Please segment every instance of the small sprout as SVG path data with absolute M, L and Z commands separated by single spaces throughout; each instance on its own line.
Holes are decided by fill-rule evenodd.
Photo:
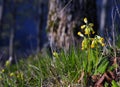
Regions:
M 77 33 L 77 34 L 82 37 L 84 37 L 84 35 L 80 32 Z
M 14 75 L 13 71 L 12 74 L 11 72 L 9 76 L 11 77 L 15 76 Z
M 86 23 L 87 25 L 88 21 L 86 17 L 84 19 L 84 23 Z

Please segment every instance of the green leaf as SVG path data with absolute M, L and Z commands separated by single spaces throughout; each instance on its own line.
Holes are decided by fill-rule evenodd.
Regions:
M 116 69 L 118 65 L 116 64 L 115 64 L 111 66 L 107 69 L 111 71 L 115 69 L 115 67 Z
M 97 69 L 94 74 L 101 73 L 99 74 L 103 74 L 106 70 L 108 66 L 109 62 L 106 58 L 103 58 L 100 62 Z
M 117 83 L 117 82 L 114 81 L 116 80 L 112 80 L 112 87 L 119 87 Z

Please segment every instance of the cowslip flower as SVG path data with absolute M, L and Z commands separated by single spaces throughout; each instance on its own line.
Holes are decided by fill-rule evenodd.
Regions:
M 53 56 L 57 58 L 58 58 L 58 53 L 57 52 L 53 52 Z
M 89 23 L 89 26 L 93 27 L 95 25 L 93 23 Z
M 84 37 L 84 35 L 80 32 L 77 33 L 77 34 L 82 37 Z
M 5 71 L 3 68 L 0 72 L 0 75 L 4 73 Z
M 104 38 L 101 37 L 97 35 L 96 37 L 97 37 L 99 43 L 103 46 L 105 46 L 104 42 Z
M 92 34 L 95 34 L 94 30 L 92 30 Z
M 12 73 L 10 73 L 9 77 L 10 75 L 10 77 L 14 76 L 14 75 L 13 71 Z
M 101 36 L 96 35 L 94 39 L 93 39 L 91 44 L 91 48 L 93 48 L 100 43 L 102 46 L 105 46 L 104 42 L 104 38 L 100 37 Z
M 84 23 L 86 23 L 87 25 L 88 21 L 86 17 L 84 19 Z
M 10 65 L 10 61 L 8 59 L 5 64 L 6 67 Z
M 6 72 L 4 71 L 6 70 L 2 69 L 2 73 Z
M 94 34 L 95 33 L 92 27 L 95 25 L 92 23 L 90 23 L 88 24 L 87 18 L 84 18 L 84 22 L 87 24 L 81 26 L 81 29 L 86 29 L 84 30 L 86 35 Z
M 87 26 L 85 25 L 83 25 L 82 24 L 81 29 L 83 29 Z
M 88 42 L 86 38 L 84 38 L 84 40 L 82 42 L 82 50 L 86 49 L 88 46 Z
M 85 30 L 85 34 L 89 35 L 90 33 L 91 32 L 89 27 L 86 27 Z
M 95 41 L 92 41 L 91 48 L 94 48 L 95 46 Z
M 97 46 L 97 41 L 95 37 L 92 41 L 91 46 L 91 48 L 95 48 L 96 44 Z
M 23 80 L 23 74 L 24 73 L 20 72 L 18 73 L 17 74 L 17 78 L 19 78 Z

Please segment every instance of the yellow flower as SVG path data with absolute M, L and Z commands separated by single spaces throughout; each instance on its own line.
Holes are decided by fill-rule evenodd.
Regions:
M 88 35 L 90 34 L 90 29 L 91 28 L 87 27 L 85 29 L 85 34 L 89 34 Z
M 23 74 L 24 73 L 20 72 L 18 73 L 17 74 L 17 78 L 19 78 L 23 80 Z
M 10 65 L 10 61 L 8 59 L 5 64 L 6 67 Z
M 58 58 L 58 53 L 57 52 L 53 52 L 53 56 L 57 58 Z
M 93 23 L 89 23 L 89 26 L 92 27 L 95 25 Z
M 91 48 L 94 48 L 96 46 L 93 44 L 91 44 Z
M 14 76 L 14 73 L 12 73 L 14 72 L 10 73 L 10 77 Z
M 95 41 L 92 41 L 91 48 L 94 48 L 95 46 Z
M 80 32 L 77 33 L 77 34 L 82 37 L 84 37 L 84 35 Z
M 85 24 L 86 23 L 88 23 L 88 21 L 86 17 L 84 19 Z
M 103 46 L 105 46 L 104 42 L 104 38 L 101 37 L 97 35 L 96 38 L 97 42 L 101 44 Z
M 82 44 L 82 50 L 84 50 L 84 45 L 85 43 L 83 39 Z
M 105 44 L 103 43 L 100 45 L 105 46 Z
M 97 35 L 96 34 L 96 39 L 98 39 L 98 41 L 101 37 Z
M 96 36 L 93 40 L 92 38 L 91 48 L 93 48 L 97 45 L 98 41 L 97 42 Z
M 94 30 L 93 29 L 92 34 L 95 34 Z
M 101 37 L 99 40 L 100 43 L 103 43 L 104 39 L 104 38 Z
M 86 38 L 84 38 L 84 40 L 82 42 L 82 50 L 86 49 L 88 46 L 88 42 Z
M 105 46 L 104 42 L 104 38 L 100 37 L 98 40 L 99 43 L 103 46 Z
M 6 70 L 2 69 L 2 73 L 6 72 L 4 71 Z
M 82 24 L 81 29 L 83 29 L 87 26 L 85 25 L 83 25 Z

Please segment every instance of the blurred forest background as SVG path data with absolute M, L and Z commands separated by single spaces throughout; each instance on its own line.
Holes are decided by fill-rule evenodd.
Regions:
M 42 49 L 50 47 L 53 50 L 58 50 L 62 48 L 66 50 L 68 50 L 71 45 L 75 45 L 80 44 L 80 39 L 77 35 L 77 31 L 78 32 L 80 27 L 83 23 L 82 22 L 84 17 L 87 17 L 89 21 L 94 23 L 95 27 L 95 32 L 96 30 L 98 34 L 103 36 L 111 45 L 113 45 L 112 41 L 115 40 L 114 37 L 119 35 L 120 29 L 119 22 L 120 24 L 120 0 L 0 0 L 0 61 L 4 61 L 8 59 L 10 60 L 14 59 L 15 60 L 17 59 L 26 57 L 32 54 L 36 54 L 42 51 Z

